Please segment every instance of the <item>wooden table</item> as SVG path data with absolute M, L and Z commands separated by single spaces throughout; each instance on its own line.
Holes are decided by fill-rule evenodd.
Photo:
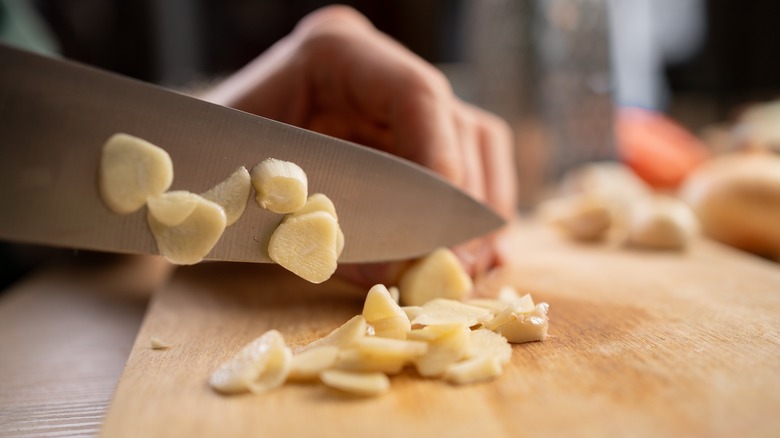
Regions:
M 107 436 L 194 436 L 252 434 L 260 436 L 518 436 L 524 433 L 575 436 L 777 436 L 780 431 L 780 268 L 775 264 L 702 240 L 684 254 L 640 251 L 613 243 L 578 245 L 537 224 L 520 225 L 511 242 L 511 263 L 494 281 L 510 283 L 550 303 L 550 338 L 544 342 L 515 346 L 511 366 L 494 382 L 463 387 L 421 379 L 411 371 L 394 378 L 391 393 L 377 399 L 365 400 L 341 396 L 316 385 L 290 385 L 264 395 L 220 397 L 205 382 L 213 368 L 242 345 L 270 328 L 278 328 L 293 346 L 323 334 L 359 310 L 363 291 L 337 281 L 314 287 L 272 266 L 212 263 L 177 270 L 169 282 L 147 281 L 135 290 L 157 289 L 120 379 L 102 432 Z M 39 321 L 64 313 L 71 300 L 117 283 L 117 272 L 94 270 L 76 275 L 71 267 L 29 279 L 0 302 L 0 341 L 4 351 L 0 364 L 0 434 L 21 431 L 95 431 L 122 362 L 116 356 L 125 354 L 143 302 L 131 293 L 90 302 L 114 302 L 95 307 L 103 317 L 79 321 L 68 335 L 37 329 Z M 149 336 L 159 336 L 175 345 L 169 351 L 150 350 Z M 81 349 L 62 348 L 67 339 L 85 339 Z M 75 352 L 64 365 L 56 359 L 62 350 Z M 8 349 L 18 352 L 8 360 Z
M 75 256 L 71 261 L 53 266 L 45 267 L 13 285 L 0 296 L 0 436 L 90 436 L 98 433 L 115 388 L 146 310 L 149 297 L 168 275 L 164 266 L 147 258 L 116 258 L 100 261 L 94 256 Z

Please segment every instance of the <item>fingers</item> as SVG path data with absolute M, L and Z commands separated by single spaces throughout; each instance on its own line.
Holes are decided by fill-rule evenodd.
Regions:
M 460 151 L 460 165 L 462 169 L 462 188 L 473 197 L 484 202 L 488 201 L 485 182 L 486 176 L 486 171 L 483 160 L 481 143 L 482 139 L 481 128 L 473 113 L 467 105 L 458 102 L 454 112 L 457 127 L 458 137 L 456 144 Z
M 486 202 L 507 219 L 513 218 L 517 213 L 517 201 L 518 184 L 516 172 L 515 149 L 513 135 L 510 127 L 504 120 L 490 113 L 475 107 L 469 107 L 475 118 L 479 137 L 478 142 L 479 151 L 483 173 L 483 182 Z

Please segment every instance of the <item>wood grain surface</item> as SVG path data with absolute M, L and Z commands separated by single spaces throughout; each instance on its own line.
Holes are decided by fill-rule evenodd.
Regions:
M 95 436 L 100 429 L 109 404 L 146 310 L 146 306 L 153 289 L 167 277 L 165 267 L 148 258 L 114 258 L 99 261 L 92 257 L 81 256 L 62 264 L 45 268 L 33 273 L 4 292 L 0 302 L 0 436 Z
M 273 266 L 210 263 L 180 269 L 154 299 L 134 345 L 102 430 L 103 436 L 386 436 L 509 437 L 530 435 L 591 436 L 777 436 L 780 431 L 780 270 L 776 265 L 702 240 L 683 254 L 633 250 L 613 243 L 582 245 L 568 242 L 550 230 L 534 225 L 518 226 L 508 247 L 512 257 L 510 266 L 489 281 L 510 283 L 550 304 L 550 336 L 547 341 L 513 346 L 513 360 L 502 376 L 491 382 L 460 387 L 420 378 L 412 370 L 392 379 L 392 390 L 382 397 L 367 399 L 345 396 L 315 384 L 290 384 L 263 395 L 220 396 L 206 383 L 211 371 L 246 343 L 271 328 L 279 329 L 291 345 L 298 345 L 322 335 L 360 311 L 364 291 L 333 281 L 315 287 Z M 175 345 L 164 351 L 150 349 L 150 336 L 157 336 Z

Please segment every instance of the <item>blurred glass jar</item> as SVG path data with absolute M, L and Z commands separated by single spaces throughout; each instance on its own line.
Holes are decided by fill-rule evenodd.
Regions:
M 468 0 L 465 10 L 465 29 L 466 60 L 471 69 L 470 97 L 475 103 L 504 117 L 512 124 L 515 133 L 521 209 L 531 208 L 566 171 L 585 162 L 613 159 L 615 154 L 612 126 L 613 117 L 608 36 L 608 0 Z

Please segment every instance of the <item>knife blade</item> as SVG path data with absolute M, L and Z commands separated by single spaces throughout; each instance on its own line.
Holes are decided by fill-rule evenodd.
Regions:
M 157 250 L 143 211 L 127 215 L 116 215 L 106 208 L 97 194 L 97 169 L 102 146 L 111 135 L 121 131 L 147 140 L 169 152 L 174 165 L 174 180 L 171 190 L 206 191 L 242 165 L 249 169 L 262 159 L 270 157 L 295 162 L 308 174 L 310 193 L 321 192 L 329 196 L 336 206 L 346 243 L 340 262 L 378 262 L 416 257 L 442 246 L 451 246 L 488 232 L 503 224 L 503 220 L 494 212 L 427 169 L 393 155 L 261 117 L 206 102 L 170 90 L 69 61 L 49 58 L 0 45 L 0 149 L 0 239 L 19 242 L 111 252 L 157 254 Z M 270 262 L 263 244 L 283 217 L 258 207 L 252 196 L 244 216 L 226 231 L 205 259 L 231 261 Z

